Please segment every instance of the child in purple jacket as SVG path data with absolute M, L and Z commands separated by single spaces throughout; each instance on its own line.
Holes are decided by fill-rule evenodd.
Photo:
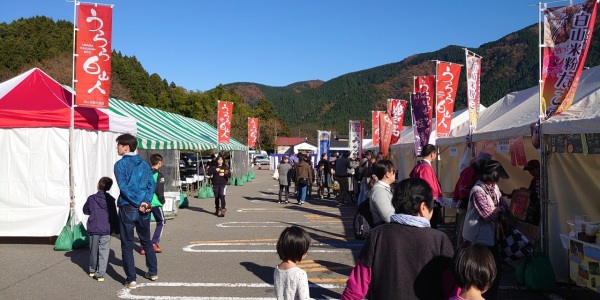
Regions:
M 89 275 L 100 282 L 104 281 L 104 277 L 108 263 L 110 248 L 110 237 L 111 233 L 119 233 L 118 215 L 116 209 L 116 199 L 106 192 L 112 187 L 113 182 L 111 178 L 107 177 L 102 177 L 97 184 L 98 193 L 89 196 L 83 207 L 83 213 L 89 216 L 87 223 L 87 230 L 90 235 L 90 252 Z

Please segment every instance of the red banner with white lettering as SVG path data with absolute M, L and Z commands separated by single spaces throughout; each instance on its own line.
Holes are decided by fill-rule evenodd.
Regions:
M 231 127 L 232 115 L 233 106 L 233 102 L 219 101 L 218 102 L 218 143 L 223 144 L 230 144 Z
M 470 127 L 474 130 L 476 129 L 478 120 L 478 114 L 480 102 L 480 85 L 481 63 L 481 57 L 472 54 L 466 49 L 466 61 L 467 83 L 467 95 L 468 107 L 470 123 Z
M 255 147 L 256 145 L 257 140 L 258 136 L 258 118 L 248 118 L 248 147 Z
M 391 138 L 390 145 L 398 144 L 400 140 L 401 131 L 403 130 L 403 121 L 406 108 L 406 101 L 404 100 L 392 99 L 388 99 L 388 113 L 392 122 L 392 134 Z
M 379 125 L 380 135 L 379 150 L 383 153 L 384 157 L 387 157 L 389 150 L 390 143 L 392 136 L 392 120 L 386 112 L 379 112 Z
M 438 61 L 437 64 L 436 107 L 436 127 L 437 137 L 447 136 L 451 129 L 452 115 L 454 111 L 454 107 L 461 68 L 461 64 L 456 64 Z
M 80 3 L 77 12 L 76 56 L 75 83 L 76 96 L 75 97 L 75 105 L 85 107 L 94 107 L 107 108 L 109 103 L 111 70 L 111 61 L 112 13 L 112 6 Z
M 379 133 L 380 135 L 379 128 L 379 117 L 380 111 L 372 111 L 372 145 L 374 146 L 378 146 L 379 144 Z
M 596 0 L 589 0 L 583 3 L 571 6 L 556 7 L 546 9 L 544 13 L 544 46 L 542 77 L 542 103 L 546 119 L 569 108 L 574 98 L 587 55 L 593 32 L 598 4 Z

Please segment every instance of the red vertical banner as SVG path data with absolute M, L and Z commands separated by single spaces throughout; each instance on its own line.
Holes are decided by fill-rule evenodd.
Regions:
M 469 113 L 470 125 L 473 130 L 477 128 L 479 106 L 480 102 L 480 85 L 481 63 L 481 57 L 472 54 L 466 49 L 467 94 L 468 108 Z
M 392 136 L 392 120 L 386 112 L 379 112 L 379 122 L 380 138 L 379 147 L 380 151 L 384 154 L 384 158 L 388 156 L 390 143 Z
M 255 147 L 257 142 L 258 134 L 258 118 L 248 118 L 248 147 Z
M 406 108 L 406 101 L 404 100 L 392 99 L 388 99 L 388 113 L 392 122 L 392 135 L 390 143 L 391 145 L 396 144 L 400 141 L 400 135 L 403 128 L 403 124 L 404 116 Z
M 233 103 L 234 102 L 218 101 L 218 143 L 223 144 L 229 144 L 230 140 L 232 115 Z
M 587 55 L 593 32 L 598 4 L 596 0 L 589 0 L 583 3 L 571 6 L 549 8 L 544 11 L 544 42 L 542 78 L 542 102 L 546 119 L 569 108 L 574 98 Z
M 438 61 L 437 63 L 436 106 L 436 127 L 437 137 L 441 137 L 445 136 L 450 132 L 452 119 L 452 115 L 454 111 L 454 107 L 459 78 L 461 69 L 461 65 Z
M 96 107 L 107 108 L 109 102 L 111 70 L 111 56 L 112 18 L 112 6 L 79 3 L 77 14 L 76 55 L 75 74 L 75 87 L 76 91 L 75 104 L 84 107 Z
M 362 158 L 363 138 L 363 121 L 353 120 L 349 120 L 349 135 L 348 139 L 349 147 L 351 152 L 351 156 L 355 158 Z
M 522 137 L 519 137 L 515 138 L 511 138 L 509 141 L 509 151 L 511 158 L 511 165 L 514 166 L 520 165 L 523 166 L 527 164 L 526 154 L 525 153 L 524 142 Z
M 372 142 L 373 146 L 378 146 L 379 144 L 379 133 L 380 135 L 379 126 L 379 116 L 380 112 L 378 111 L 372 111 Z

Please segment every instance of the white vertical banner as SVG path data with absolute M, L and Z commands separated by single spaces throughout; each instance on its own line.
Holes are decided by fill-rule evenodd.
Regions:
M 317 131 L 318 133 L 318 155 L 316 161 L 318 162 L 321 158 L 322 154 L 327 154 L 327 160 L 328 162 L 330 158 L 329 156 L 330 142 L 331 132 L 329 131 Z
M 349 147 L 351 152 L 351 156 L 355 158 L 362 158 L 363 134 L 362 136 L 363 130 L 363 121 L 353 120 L 349 120 L 349 138 L 348 136 Z

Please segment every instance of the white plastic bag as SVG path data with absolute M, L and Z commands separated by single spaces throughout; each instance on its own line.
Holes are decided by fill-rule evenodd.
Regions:
M 275 169 L 275 171 L 272 176 L 274 180 L 278 180 L 279 178 L 279 174 L 278 169 Z

